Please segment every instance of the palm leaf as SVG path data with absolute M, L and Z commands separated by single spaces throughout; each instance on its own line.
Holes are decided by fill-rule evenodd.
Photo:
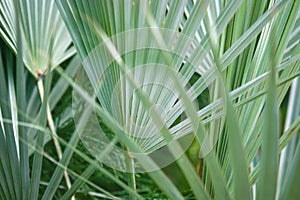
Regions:
M 285 131 L 278 128 L 280 123 L 278 109 L 282 106 L 294 79 L 299 76 L 300 50 L 300 28 L 299 1 L 272 0 L 252 1 L 231 0 L 227 1 L 189 0 L 180 1 L 170 0 L 133 0 L 111 1 L 56 0 L 56 5 L 53 1 L 39 0 L 20 1 L 7 0 L 0 2 L 0 36 L 17 56 L 17 60 L 1 42 L 0 73 L 0 178 L 0 199 L 52 199 L 62 192 L 62 178 L 66 170 L 75 181 L 61 198 L 69 199 L 86 183 L 88 188 L 100 192 L 99 197 L 108 198 L 119 198 L 109 189 L 105 189 L 88 180 L 96 170 L 122 188 L 133 199 L 143 199 L 143 195 L 136 189 L 135 174 L 146 170 L 159 189 L 171 199 L 184 199 L 180 186 L 176 185 L 160 168 L 175 160 L 196 199 L 278 199 L 297 198 L 297 185 L 299 181 L 299 152 L 298 132 L 300 123 L 298 109 L 299 105 L 294 82 L 290 94 Z M 46 129 L 46 114 L 57 107 L 69 86 L 74 89 L 72 109 L 78 112 L 74 115 L 77 126 L 69 141 L 56 134 L 52 117 L 48 118 L 51 131 Z M 77 147 L 80 137 L 97 159 L 128 173 L 128 182 L 117 177 Z M 47 134 L 66 146 L 59 162 L 43 150 Z M 203 160 L 198 173 L 185 153 L 195 135 Z M 40 101 L 37 87 L 30 87 L 28 72 L 24 71 L 22 62 L 41 84 L 43 75 L 47 74 L 45 92 Z M 44 157 L 57 166 L 47 184 L 41 176 L 42 164 Z M 89 165 L 82 175 L 78 175 L 69 164 L 75 154 Z M 205 90 L 209 91 L 210 102 L 200 109 L 197 104 Z M 58 66 L 76 53 L 71 41 L 80 55 L 70 60 L 65 70 Z M 85 72 L 79 71 L 75 81 L 73 80 L 82 59 Z M 103 135 L 98 136 L 99 122 L 104 129 Z M 28 159 L 33 152 L 33 165 L 30 169 Z M 60 78 L 50 85 L 52 74 Z M 40 194 L 40 186 L 46 184 L 45 193 Z M 167 152 L 161 161 L 162 155 L 160 150 Z M 58 73 L 47 73 L 55 68 Z M 89 113 L 91 108 L 95 108 L 95 112 Z M 67 113 L 65 117 L 70 118 L 71 113 Z M 35 171 L 30 177 L 29 170 Z M 95 95 L 99 104 L 95 103 Z
M 52 52 L 51 62 L 53 67 L 55 67 L 73 55 L 75 51 L 71 46 L 71 40 L 65 26 L 53 1 L 44 1 L 37 0 L 23 1 L 19 0 L 20 19 L 23 51 L 23 61 L 30 72 L 36 77 L 43 75 L 46 71 L 49 58 L 48 52 Z M 13 0 L 0 1 L 0 20 L 1 22 L 0 33 L 5 42 L 6 42 L 15 53 L 17 52 L 17 43 L 15 10 Z M 50 45 L 51 38 L 53 38 L 53 46 Z
M 219 162 L 224 172 L 218 173 L 221 177 L 215 177 L 211 174 L 221 169 L 214 168 L 213 172 L 203 173 L 209 189 L 210 177 L 213 181 L 213 187 L 209 194 L 214 195 L 214 190 L 219 191 L 215 195 L 226 194 L 222 190 L 227 188 L 231 198 L 234 187 L 237 196 L 241 197 L 244 191 L 248 191 L 248 177 L 244 178 L 246 169 L 258 154 L 261 142 L 266 140 L 261 137 L 261 132 L 264 125 L 261 116 L 266 100 L 264 96 L 267 90 L 266 80 L 268 76 L 271 63 L 268 61 L 270 48 L 267 44 L 270 39 L 270 34 L 274 33 L 276 39 L 281 38 L 275 53 L 277 59 L 274 65 L 280 72 L 281 83 L 277 97 L 279 105 L 286 94 L 290 84 L 289 80 L 297 75 L 299 52 L 295 45 L 300 41 L 297 36 L 298 4 L 286 1 L 262 1 L 258 4 L 254 2 L 230 1 L 226 4 L 222 1 L 214 1 L 210 4 L 206 1 L 163 1 L 159 3 L 155 1 L 132 1 L 110 2 L 91 1 L 87 4 L 80 1 L 57 0 L 58 7 L 67 25 L 75 45 L 83 61 L 86 72 L 95 90 L 102 107 L 115 118 L 118 123 L 138 146 L 142 147 L 143 151 L 152 152 L 166 144 L 165 137 L 161 135 L 143 140 L 139 138 L 146 133 L 158 132 L 154 129 L 141 129 L 135 125 L 130 124 L 130 115 L 133 114 L 141 127 L 154 127 L 158 125 L 149 123 L 153 117 L 147 114 L 151 104 L 161 104 L 170 112 L 161 116 L 165 120 L 167 131 L 172 135 L 179 138 L 196 129 L 192 124 L 192 119 L 200 117 L 208 124 L 209 132 L 223 133 L 216 148 L 219 161 L 215 162 L 215 158 L 206 159 L 208 167 Z M 135 66 L 154 62 L 164 65 L 172 63 L 176 72 L 183 74 L 182 84 L 185 85 L 196 72 L 203 76 L 193 84 L 187 92 L 188 97 L 192 100 L 198 98 L 207 86 L 213 84 L 211 98 L 215 101 L 197 113 L 189 112 L 189 118 L 173 126 L 173 122 L 182 114 L 181 110 L 186 105 L 155 88 L 143 90 L 149 97 L 151 103 L 146 107 L 143 102 L 143 94 L 137 94 L 133 100 L 129 98 L 128 90 L 132 85 L 122 78 L 126 72 L 126 66 L 130 70 L 136 70 Z M 220 90 L 214 82 L 218 75 L 216 68 L 211 67 L 213 60 L 211 56 L 208 31 L 213 33 L 217 43 L 215 55 L 219 61 L 220 72 L 225 74 L 225 82 L 234 98 L 233 106 L 225 104 L 227 108 L 235 109 L 230 115 L 236 115 L 241 126 L 240 136 L 241 140 L 232 140 L 234 131 L 235 117 L 229 118 L 229 129 L 224 130 L 219 120 L 225 114 L 219 95 Z M 140 51 L 128 53 L 130 49 L 142 49 L 149 45 L 154 48 L 163 48 L 164 44 L 176 47 L 178 54 L 185 56 L 173 57 L 171 63 L 162 52 Z M 243 163 L 243 171 L 236 180 L 244 180 L 239 190 L 238 181 L 232 183 L 232 176 L 242 158 L 235 160 L 236 155 L 228 153 L 245 151 L 246 159 Z M 146 77 L 153 77 L 157 72 L 144 69 L 131 76 L 138 83 L 145 84 Z M 168 32 L 159 30 L 155 34 L 131 31 L 135 28 L 146 30 L 148 26 L 172 29 Z M 186 64 L 182 68 L 178 67 L 185 61 L 196 65 L 200 63 L 199 59 L 205 59 L 204 63 L 201 68 L 195 70 Z M 161 67 L 159 76 L 155 75 L 155 82 L 165 81 L 169 80 L 166 72 Z M 172 31 L 179 31 L 192 38 L 189 42 L 175 37 Z M 115 85 L 123 84 L 117 94 L 113 97 Z M 104 72 L 106 78 L 99 88 L 99 81 Z M 123 31 L 127 31 L 129 36 L 123 41 Z M 211 31 L 207 30 L 205 24 L 211 24 Z M 222 183 L 225 178 L 226 183 L 217 185 L 217 180 Z M 209 10 L 208 17 L 202 12 Z M 110 68 L 102 67 L 111 64 Z M 111 101 L 119 101 L 113 105 Z M 228 146 L 228 142 L 235 145 Z M 271 154 L 276 157 L 277 153 Z M 180 94 L 184 96 L 185 92 Z

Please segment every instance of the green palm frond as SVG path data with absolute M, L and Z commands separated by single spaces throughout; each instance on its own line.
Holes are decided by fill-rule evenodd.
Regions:
M 131 199 L 183 199 L 188 198 L 182 188 L 187 187 L 189 199 L 298 199 L 300 179 L 300 145 L 299 140 L 300 118 L 299 90 L 300 60 L 300 0 L 264 0 L 258 1 L 226 0 L 120 0 L 113 1 L 97 0 L 2 0 L 0 6 L 0 112 L 0 199 L 80 199 L 84 198 Z M 43 147 L 50 137 L 64 148 L 57 159 L 49 149 Z M 64 122 L 60 122 L 60 116 L 68 120 L 74 118 L 75 126 L 67 137 L 59 128 Z M 46 177 L 43 173 L 45 159 L 55 166 Z M 84 168 L 79 172 L 71 163 L 79 157 Z M 65 96 L 67 101 L 72 97 L 72 105 L 61 105 Z M 163 195 L 157 197 L 152 193 L 153 188 Z M 171 173 L 164 167 L 173 162 Z M 153 179 L 141 184 L 141 179 Z M 89 152 L 80 148 L 83 143 Z M 181 173 L 179 178 L 175 172 L 175 168 Z M 36 78 L 39 82 L 39 89 L 35 84 Z M 46 123 L 48 117 L 49 132 Z M 104 181 L 111 181 L 108 186 Z M 65 174 L 66 182 L 62 181 Z M 46 75 L 46 80 L 40 77 Z
M 57 66 L 70 57 L 75 54 L 75 50 L 71 45 L 71 39 L 62 20 L 55 4 L 53 1 L 40 0 L 20 1 L 19 0 L 20 10 L 20 19 L 23 48 L 23 58 L 25 65 L 32 74 L 36 77 L 45 74 L 49 60 L 49 52 L 52 52 L 51 62 L 53 67 Z M 14 2 L 13 0 L 5 0 L 0 2 L 0 20 L 1 24 L 0 29 L 0 33 L 5 42 L 10 46 L 16 54 L 16 43 L 17 45 L 16 36 L 16 24 Z M 50 44 L 53 39 L 53 45 Z
M 85 59 L 92 54 L 104 55 L 94 50 L 100 44 L 109 37 L 121 55 L 120 47 L 127 44 L 114 38 L 114 35 L 137 28 L 153 27 L 166 28 L 183 33 L 195 39 L 192 41 L 193 49 L 187 44 L 177 44 L 181 52 L 193 58 L 202 56 L 211 51 L 210 37 L 216 38 L 216 55 L 219 62 L 219 68 L 225 76 L 225 85 L 230 91 L 230 96 L 234 98 L 233 104 L 241 129 L 242 147 L 245 151 L 247 167 L 254 162 L 254 159 L 261 159 L 259 151 L 261 142 L 269 139 L 261 136 L 262 128 L 267 121 L 261 119 L 266 100 L 264 96 L 265 92 L 256 97 L 257 93 L 268 90 L 266 82 L 272 63 L 268 59 L 273 48 L 275 59 L 273 66 L 278 70 L 280 67 L 279 82 L 293 76 L 299 68 L 298 61 L 299 51 L 296 46 L 299 41 L 296 33 L 299 31 L 297 27 L 299 8 L 298 2 L 278 1 L 262 1 L 258 2 L 240 1 L 230 1 L 226 4 L 222 1 L 161 1 L 131 1 L 109 2 L 91 1 L 87 4 L 82 1 L 57 0 L 57 4 L 68 27 L 75 45 L 82 59 Z M 219 132 L 220 136 L 216 148 L 216 155 L 223 170 L 223 176 L 227 181 L 228 192 L 232 198 L 234 189 L 240 183 L 232 183 L 232 176 L 238 168 L 232 167 L 232 158 L 228 151 L 237 151 L 237 146 L 228 144 L 228 137 L 235 137 L 229 132 L 234 132 L 234 126 L 230 126 L 224 131 L 218 120 L 223 114 L 224 110 L 219 98 L 220 90 L 213 81 L 218 77 L 216 69 L 205 66 L 199 70 L 207 70 L 203 77 L 194 83 L 188 93 L 191 99 L 197 98 L 206 88 L 204 81 L 214 85 L 211 94 L 212 103 L 203 109 L 198 111 L 198 115 L 208 126 L 208 133 Z M 111 113 L 111 109 L 108 105 L 111 100 L 109 95 L 122 74 L 122 70 L 116 66 L 111 69 L 115 76 L 109 76 L 113 81 L 98 97 L 101 105 Z M 140 64 L 152 63 L 152 54 L 144 51 L 121 56 L 126 65 L 131 67 Z M 182 136 L 193 130 L 188 119 L 181 122 L 174 127 Z M 278 87 L 277 98 L 280 105 L 291 83 L 286 82 Z M 104 57 L 90 61 L 90 65 L 99 70 L 99 63 L 106 62 Z M 209 183 L 213 172 L 208 168 L 208 173 L 204 173 L 205 181 Z M 98 75 L 88 77 L 96 89 L 97 76 Z M 137 41 L 149 39 L 149 35 L 144 38 L 138 34 L 131 37 L 138 37 Z M 162 38 L 167 44 L 172 35 L 168 34 L 169 38 Z M 273 185 L 268 185 L 274 189 L 277 182 L 273 180 Z M 210 54 L 207 61 L 211 63 L 213 60 Z M 184 82 L 188 81 L 191 76 L 186 76 Z M 179 64 L 183 61 L 179 59 L 174 62 Z M 111 48 L 105 53 L 109 57 Z M 159 142 L 150 141 L 160 147 Z M 217 184 L 213 180 L 213 187 L 217 188 Z M 275 145 L 266 148 L 271 151 Z M 273 156 L 278 157 L 275 149 Z M 279 141 L 279 136 L 273 140 Z M 142 115 L 146 112 L 140 110 Z M 266 162 L 263 157 L 262 163 Z M 273 172 L 276 173 L 276 166 Z M 177 115 L 172 115 L 175 119 Z

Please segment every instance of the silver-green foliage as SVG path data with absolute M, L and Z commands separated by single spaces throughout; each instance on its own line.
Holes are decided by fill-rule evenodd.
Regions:
M 0 98 L 0 149 L 0 199 L 38 199 L 42 155 L 47 156 L 43 151 L 43 137 L 37 138 L 33 168 L 29 169 L 27 144 L 33 144 L 27 140 L 27 135 L 35 131 L 34 127 L 40 127 L 39 132 L 48 134 L 46 123 L 46 106 L 43 102 L 38 113 L 29 115 L 37 120 L 27 119 L 26 107 L 32 102 L 27 102 L 22 59 L 26 67 L 37 77 L 36 71 L 44 73 L 48 66 L 55 67 L 74 53 L 69 48 L 71 40 L 60 37 L 68 34 L 63 26 L 63 19 L 80 57 L 84 59 L 107 37 L 132 29 L 156 26 L 180 32 L 194 39 L 194 48 L 189 49 L 183 44 L 180 51 L 199 58 L 207 51 L 216 67 L 207 73 L 207 77 L 197 80 L 187 92 L 179 82 L 176 86 L 180 92 L 188 121 L 181 121 L 176 125 L 180 131 L 188 129 L 194 132 L 200 146 L 206 134 L 217 135 L 217 143 L 207 156 L 203 158 L 204 166 L 199 175 L 185 154 L 177 161 L 196 199 L 299 199 L 300 147 L 298 132 L 300 127 L 299 112 L 299 94 L 293 89 L 288 94 L 292 81 L 299 75 L 300 57 L 300 0 L 270 0 L 252 1 L 230 0 L 199 1 L 187 0 L 123 0 L 119 1 L 83 0 L 56 0 L 56 5 L 45 0 L 35 1 L 20 1 L 16 3 L 21 11 L 20 32 L 17 31 L 13 1 L 0 1 L 0 32 L 3 39 L 14 52 L 19 52 L 18 58 L 16 86 L 14 85 L 13 56 L 0 63 Z M 57 165 L 42 199 L 52 199 L 59 186 L 65 169 L 77 179 L 61 198 L 68 199 L 74 195 L 83 184 L 88 184 L 106 197 L 117 198 L 113 194 L 88 180 L 94 171 L 98 170 L 128 192 L 131 198 L 143 199 L 142 195 L 135 193 L 134 184 L 128 184 L 118 179 L 93 159 L 76 149 L 79 138 L 75 130 L 69 141 L 65 141 L 62 135 L 57 138 L 66 148 L 60 161 L 48 158 Z M 57 71 L 61 77 L 52 89 L 47 98 L 51 76 L 47 75 L 45 96 L 49 101 L 50 106 L 53 110 L 69 84 L 90 106 L 94 106 L 94 99 L 71 79 L 80 63 L 78 57 L 74 57 L 67 70 L 57 67 Z M 133 151 L 142 152 L 141 148 L 129 137 L 107 110 L 96 104 L 97 112 L 103 121 L 116 135 L 114 142 L 118 141 Z M 148 174 L 170 199 L 180 199 L 184 198 L 176 186 L 161 169 Z M 126 68 L 126 64 L 147 63 L 152 55 L 146 52 L 135 52 L 123 57 L 128 62 L 115 63 L 117 74 Z M 68 165 L 75 152 L 91 165 L 81 176 L 68 169 Z M 205 81 L 209 80 L 210 97 L 211 101 L 206 107 L 195 111 L 192 102 L 208 87 Z M 287 120 L 285 128 L 280 130 L 280 117 L 279 108 L 286 96 L 295 109 L 290 108 L 283 120 Z M 152 103 L 141 91 L 138 95 L 145 107 L 150 108 Z M 78 129 L 84 128 L 89 115 L 88 112 L 79 119 Z M 155 164 L 148 156 L 141 160 L 145 168 Z M 170 129 L 166 127 L 160 133 L 166 137 L 172 134 Z M 49 11 L 58 9 L 52 17 L 46 16 Z M 22 42 L 24 48 L 22 54 L 18 47 Z M 299 89 L 299 80 L 292 86 Z M 111 149 L 109 147 L 101 156 L 108 154 Z M 32 173 L 29 178 L 29 171 L 37 171 L 37 174 Z M 178 151 L 172 145 L 170 151 Z M 49 49 L 53 39 L 53 49 Z M 45 57 L 55 59 L 50 62 Z M 176 64 L 182 65 L 180 58 Z M 151 117 L 159 117 L 155 112 Z M 52 22 L 54 31 L 49 27 Z M 23 124 L 27 126 L 34 128 L 24 128 Z M 39 60 L 38 66 L 34 60 Z

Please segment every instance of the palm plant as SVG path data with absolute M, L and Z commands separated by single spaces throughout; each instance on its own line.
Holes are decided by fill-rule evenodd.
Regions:
M 27 68 L 37 80 L 38 91 L 39 91 L 42 101 L 43 99 L 44 88 L 42 79 L 45 75 L 47 71 L 47 66 L 51 66 L 50 71 L 58 65 L 72 56 L 75 52 L 74 48 L 70 46 L 71 40 L 63 22 L 55 5 L 54 2 L 42 1 L 16 1 L 1 1 L 1 33 L 5 41 L 15 54 L 17 50 L 17 29 L 20 28 L 20 33 L 22 49 L 21 51 L 24 64 Z M 52 118 L 50 106 L 47 104 L 47 119 L 52 132 L 55 134 L 56 132 Z M 61 158 L 61 148 L 55 137 L 53 138 L 59 158 Z M 37 160 L 36 164 L 42 162 L 42 155 L 36 154 Z M 36 143 L 34 139 L 35 135 L 32 134 L 28 136 L 31 143 Z M 38 140 L 43 143 L 44 139 L 44 135 L 40 135 Z M 49 136 L 45 138 L 45 142 L 49 141 Z M 65 174 L 67 182 L 69 182 L 67 174 Z M 36 113 L 31 114 L 35 117 Z M 35 97 L 33 92 L 33 94 L 33 100 Z M 30 154 L 33 151 L 29 151 Z
M 93 198 L 117 199 L 121 198 L 142 199 L 146 197 L 141 191 L 142 185 L 137 177 L 144 176 L 153 180 L 152 184 L 170 199 L 182 199 L 187 198 L 167 174 L 166 169 L 161 169 L 160 162 L 153 154 L 163 149 L 169 152 L 168 156 L 175 161 L 190 189 L 189 194 L 196 199 L 297 199 L 300 195 L 297 189 L 300 178 L 299 112 L 299 48 L 300 1 L 275 0 L 252 1 L 230 0 L 138 1 L 132 0 L 112 1 L 56 0 L 56 2 L 43 0 L 19 1 L 0 1 L 0 34 L 6 44 L 2 43 L 0 69 L 1 90 L 0 113 L 0 160 L 0 199 L 59 199 L 80 198 L 79 194 L 87 187 L 87 195 Z M 76 128 L 69 139 L 59 133 L 59 124 L 54 123 L 60 116 L 52 116 L 51 110 L 57 109 L 63 95 L 71 95 L 66 91 L 70 85 L 74 92 L 73 106 L 81 102 L 84 107 L 75 118 Z M 95 184 L 91 180 L 95 174 L 101 174 L 127 192 L 123 196 L 104 186 Z M 40 172 L 48 166 L 42 165 L 43 156 L 55 164 L 55 169 L 44 191 L 40 189 L 41 180 L 45 180 Z M 190 149 L 196 147 L 200 153 L 200 159 L 187 156 L 181 142 L 191 135 L 196 139 Z M 45 136 L 53 136 L 59 156 L 57 160 L 44 150 Z M 85 161 L 85 168 L 80 175 L 73 170 L 70 164 L 76 155 Z M 122 163 L 120 179 L 113 171 L 98 163 L 97 159 L 107 164 Z M 98 147 L 91 151 L 96 157 L 90 157 L 88 152 L 77 149 L 81 138 L 84 143 Z M 105 137 L 97 135 L 90 123 L 100 124 L 106 137 L 111 138 L 107 145 L 103 144 Z M 176 91 L 176 95 L 161 88 L 149 84 L 154 82 Z M 209 103 L 198 106 L 204 98 L 205 91 L 209 91 Z M 62 178 L 64 173 L 68 188 L 61 193 L 58 188 L 64 188 Z M 80 56 L 84 68 L 78 71 L 77 79 L 72 79 L 80 64 Z M 33 84 L 31 74 L 39 81 L 39 88 Z M 29 165 L 30 151 L 34 151 L 33 164 Z M 120 150 L 115 157 L 107 158 L 114 154 L 117 146 Z M 196 169 L 195 164 L 201 160 L 200 168 Z M 45 87 L 40 85 L 45 75 Z M 140 169 L 146 171 L 146 175 L 138 173 Z M 51 84 L 52 75 L 58 78 Z M 287 107 L 286 115 L 280 112 Z M 60 146 L 66 146 L 60 154 Z M 41 101 L 36 92 L 40 91 Z M 157 67 L 150 68 L 154 62 Z M 71 119 L 71 112 L 66 116 Z M 148 134 L 152 137 L 142 137 Z M 24 71 L 23 64 L 28 70 Z

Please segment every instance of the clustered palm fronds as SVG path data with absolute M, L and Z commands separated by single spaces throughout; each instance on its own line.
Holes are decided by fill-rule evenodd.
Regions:
M 151 192 L 154 187 L 161 198 L 178 199 L 298 199 L 300 195 L 298 188 L 300 177 L 300 145 L 299 141 L 300 115 L 300 85 L 299 81 L 300 53 L 300 0 L 263 0 L 259 1 L 225 0 L 122 0 L 118 1 L 84 0 L 1 0 L 0 5 L 0 33 L 1 37 L 0 78 L 0 199 L 79 199 L 83 198 L 132 199 L 156 198 L 156 194 Z M 64 134 L 61 118 L 74 120 L 76 127 L 70 130 L 70 137 Z M 100 176 L 101 180 L 109 179 L 119 192 L 94 180 Z M 167 167 L 172 161 L 181 175 L 169 174 Z M 83 160 L 80 173 L 71 163 L 78 158 Z M 49 160 L 54 168 L 46 177 L 44 172 L 49 170 L 45 160 Z M 74 101 L 62 106 L 63 99 L 72 97 Z M 176 183 L 177 179 L 185 183 L 188 195 L 183 190 L 183 185 Z M 53 146 L 54 154 L 47 146 Z M 193 157 L 185 151 L 198 155 Z M 118 173 L 108 167 L 117 168 Z M 80 148 L 83 143 L 87 150 Z

